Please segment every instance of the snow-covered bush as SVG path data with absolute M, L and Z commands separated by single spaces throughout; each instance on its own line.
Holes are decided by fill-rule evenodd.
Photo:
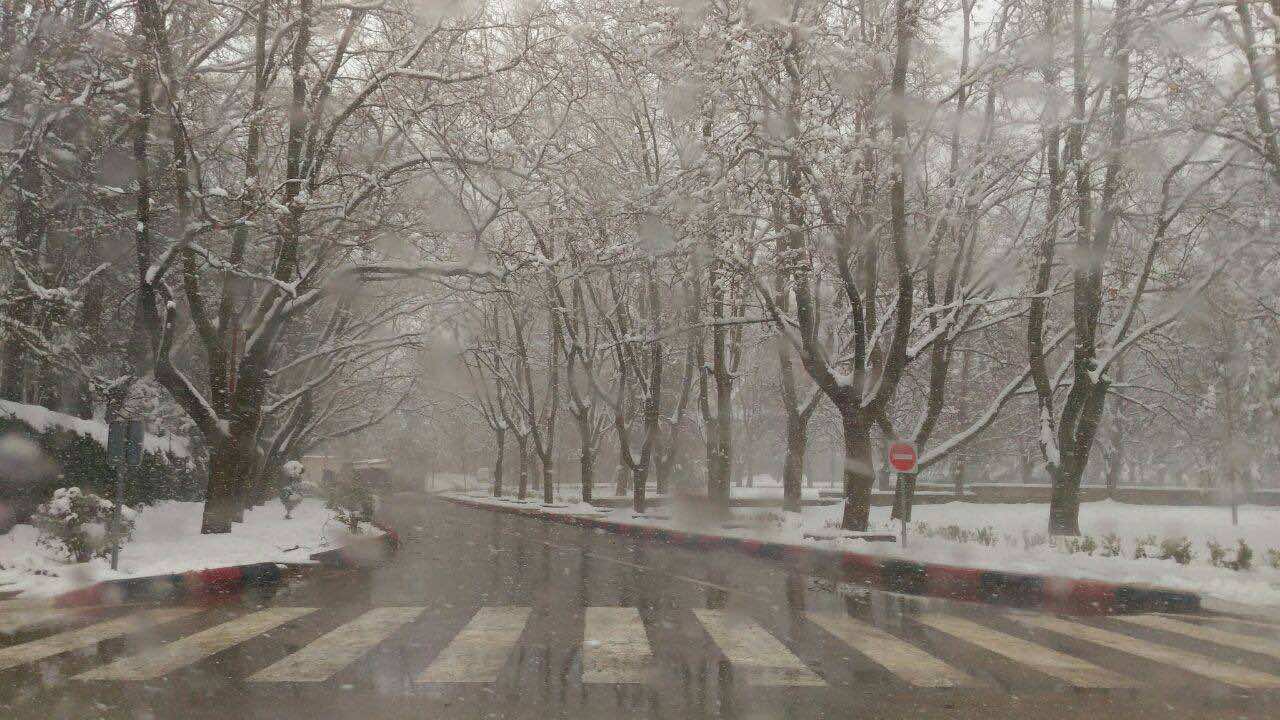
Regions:
M 55 489 L 50 501 L 38 507 L 32 517 L 33 523 L 40 533 L 38 544 L 65 556 L 73 562 L 87 562 L 93 557 L 106 557 L 113 543 L 118 541 L 122 544 L 132 536 L 136 513 L 126 506 L 121 508 L 121 521 L 118 530 L 112 526 L 114 503 L 91 493 L 86 493 L 77 487 Z
M 304 495 L 302 481 L 304 466 L 296 460 L 287 461 L 281 468 L 280 475 L 280 498 L 285 510 L 285 519 L 291 519 L 291 513 L 302 501 Z

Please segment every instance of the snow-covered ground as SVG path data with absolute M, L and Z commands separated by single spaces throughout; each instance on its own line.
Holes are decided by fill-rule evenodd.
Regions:
M 1257 606 L 1273 606 L 1280 611 L 1280 571 L 1269 566 L 1268 549 L 1280 553 L 1280 507 L 1241 506 L 1239 526 L 1233 526 L 1227 508 L 1133 505 L 1109 501 L 1082 504 L 1080 530 L 1101 545 L 1106 535 L 1119 537 L 1120 555 L 1103 558 L 1102 551 L 1068 553 L 1049 544 L 1045 536 L 1048 508 L 1044 503 L 990 504 L 959 502 L 915 506 L 906 550 L 897 543 L 871 543 L 850 539 L 816 539 L 804 535 L 837 536 L 843 505 L 805 507 L 798 521 L 775 508 L 734 508 L 731 528 L 707 517 L 698 506 L 677 500 L 672 507 L 655 509 L 650 517 L 636 518 L 628 507 L 604 511 L 566 497 L 566 507 L 548 508 L 550 512 L 587 514 L 619 522 L 678 528 L 741 537 L 750 537 L 917 560 L 1009 571 L 1152 585 L 1200 593 L 1204 597 Z M 1186 537 L 1195 556 L 1187 566 L 1153 557 L 1134 559 L 1138 539 L 1154 535 L 1155 545 L 1146 551 L 1155 556 L 1163 540 Z M 1239 571 L 1210 565 L 1207 543 L 1211 539 L 1228 549 L 1228 559 L 1234 559 L 1238 540 L 1244 540 L 1254 551 L 1252 569 Z M 871 530 L 897 532 L 898 524 L 889 520 L 890 507 L 872 508 Z M 950 525 L 967 532 L 967 541 L 948 539 L 935 533 Z M 481 493 L 472 492 L 468 499 L 497 502 Z M 936 534 L 931 538 L 920 535 L 920 522 Z M 973 537 L 984 528 L 987 545 Z M 535 498 L 525 506 L 541 507 Z
M 22 591 L 24 597 L 54 595 L 103 580 L 155 575 L 261 562 L 308 563 L 310 554 L 344 544 L 351 536 L 319 499 L 306 499 L 294 510 L 292 519 L 285 521 L 283 507 L 275 500 L 245 513 L 245 522 L 235 525 L 231 534 L 200 535 L 202 503 L 166 502 L 139 511 L 132 540 L 122 547 L 118 571 L 112 571 L 107 560 L 98 559 L 83 564 L 69 563 L 36 543 L 38 534 L 32 525 L 16 525 L 7 535 L 0 535 L 0 592 Z M 378 529 L 364 529 L 365 536 L 382 534 Z

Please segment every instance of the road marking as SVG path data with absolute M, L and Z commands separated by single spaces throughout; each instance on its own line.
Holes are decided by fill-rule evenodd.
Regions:
M 11 668 L 23 664 L 48 658 L 66 652 L 94 646 L 101 641 L 133 633 L 157 625 L 170 622 L 199 612 L 199 608 L 164 608 L 144 611 L 43 638 L 35 641 L 0 649 L 0 670 Z
M 315 608 L 287 607 L 276 607 L 249 614 L 130 657 L 123 658 L 104 666 L 90 670 L 74 677 L 79 680 L 102 680 L 135 681 L 154 679 L 228 649 L 258 635 L 313 612 Z
M 755 622 L 745 617 L 721 611 L 696 609 L 694 613 L 731 665 L 736 677 L 742 678 L 748 685 L 825 686 L 825 682 L 811 671 L 779 641 Z
M 1175 633 L 1189 637 L 1280 659 L 1280 641 L 1264 637 L 1245 635 L 1204 625 L 1195 624 L 1167 617 L 1155 615 L 1136 615 L 1132 616 L 1118 616 L 1114 619 L 1140 626 Z
M 1103 646 L 1160 663 L 1164 663 L 1233 686 L 1247 689 L 1268 688 L 1280 688 L 1280 677 L 1256 671 L 1235 663 L 1217 661 L 1204 656 L 1144 641 L 1119 633 L 1080 623 L 1049 616 L 1017 616 L 1016 620 L 1024 624 Z
M 698 585 L 728 592 L 741 592 L 740 590 L 687 576 L 673 573 L 653 567 L 621 560 L 584 551 L 580 548 L 575 546 L 557 544 L 539 540 L 540 543 L 553 548 L 576 551 L 589 558 L 615 564 L 649 573 L 664 575 Z
M 46 628 L 52 625 L 63 625 L 74 621 L 83 615 L 80 611 L 43 609 L 41 610 L 19 610 L 8 612 L 0 612 L 0 634 L 10 635 L 22 632 Z
M 328 679 L 348 665 L 358 660 L 375 647 L 387 639 L 400 628 L 416 619 L 426 609 L 421 607 L 382 607 L 374 609 L 318 638 L 301 649 L 251 676 L 249 680 L 255 682 L 320 682 Z
M 512 650 L 523 632 L 531 611 L 528 607 L 482 607 L 417 679 L 417 683 L 445 683 L 464 682 L 483 683 L 496 681 Z
M 583 683 L 647 683 L 653 679 L 653 657 L 641 617 L 637 609 L 628 607 L 588 607 L 585 611 L 585 623 L 583 647 Z
M 916 622 L 982 648 L 1079 688 L 1119 688 L 1136 686 L 1135 682 L 1088 662 L 1043 646 L 955 616 L 931 614 L 914 617 Z
M 845 616 L 830 614 L 810 613 L 807 618 L 818 626 L 878 664 L 900 679 L 912 685 L 920 687 L 946 687 L 969 686 L 977 684 L 971 677 L 920 649 L 870 624 Z

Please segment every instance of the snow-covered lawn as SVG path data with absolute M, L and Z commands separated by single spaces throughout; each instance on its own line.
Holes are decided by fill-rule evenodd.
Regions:
M 0 535 L 0 592 L 22 591 L 23 597 L 50 596 L 103 580 L 155 575 L 261 562 L 308 563 L 310 554 L 344 544 L 351 536 L 319 499 L 306 499 L 293 511 L 293 518 L 285 521 L 283 508 L 277 500 L 245 513 L 245 522 L 235 525 L 231 534 L 203 535 L 199 533 L 203 504 L 188 502 L 165 502 L 139 511 L 132 540 L 122 547 L 118 571 L 112 571 L 107 560 L 98 559 L 83 564 L 69 563 L 37 544 L 37 531 L 30 525 L 17 525 L 6 535 Z M 365 529 L 363 536 L 381 535 L 378 529 Z
M 1045 536 L 1048 508 L 1044 503 L 990 504 L 959 502 L 915 506 L 906 550 L 897 543 L 871 543 L 850 539 L 816 539 L 805 534 L 836 537 L 843 505 L 805 507 L 799 518 L 786 518 L 778 508 L 733 508 L 732 528 L 708 517 L 699 506 L 680 502 L 653 510 L 648 517 L 636 518 L 628 507 L 605 511 L 567 498 L 565 507 L 549 508 L 550 512 L 588 514 L 618 522 L 667 527 L 868 553 L 921 561 L 1067 577 L 1153 585 L 1232 602 L 1280 608 L 1280 571 L 1269 566 L 1268 550 L 1280 551 L 1280 507 L 1241 506 L 1239 526 L 1232 526 L 1227 508 L 1133 505 L 1109 501 L 1082 504 L 1080 529 L 1100 544 L 1108 533 L 1119 537 L 1121 554 L 1104 558 L 1100 547 L 1090 555 L 1082 552 L 1068 553 L 1049 545 Z M 1187 566 L 1153 557 L 1134 559 L 1137 540 L 1152 535 L 1156 544 L 1146 552 L 1157 555 L 1162 540 L 1186 537 L 1195 556 Z M 1244 540 L 1254 551 L 1252 569 L 1238 571 L 1209 564 L 1207 542 L 1213 539 L 1228 550 L 1228 559 L 1234 559 L 1238 540 Z M 897 532 L 898 522 L 889 520 L 890 507 L 873 507 L 870 530 Z M 967 531 L 967 541 L 951 540 L 935 533 L 948 525 Z M 922 522 L 936 534 L 928 538 L 917 533 Z M 467 499 L 494 501 L 474 491 Z M 524 506 L 541 508 L 535 497 Z M 983 528 L 986 544 L 974 537 Z

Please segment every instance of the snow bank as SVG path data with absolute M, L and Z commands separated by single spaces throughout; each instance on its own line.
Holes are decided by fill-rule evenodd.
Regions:
M 45 431 L 51 428 L 58 428 L 74 432 L 94 439 L 105 447 L 107 443 L 108 433 L 107 423 L 100 420 L 88 420 L 50 410 L 43 407 L 4 400 L 0 400 L 0 414 L 22 421 L 38 431 Z M 178 456 L 187 457 L 189 453 L 185 438 L 163 437 L 147 434 L 144 437 L 144 450 L 155 453 L 170 452 Z
M 671 508 L 661 507 L 646 517 L 635 517 L 629 506 L 607 511 L 592 507 L 590 514 L 615 522 L 705 532 L 930 562 L 1005 571 L 1158 586 L 1241 604 L 1280 608 L 1280 572 L 1267 566 L 1267 549 L 1280 550 L 1280 507 L 1241 506 L 1239 526 L 1231 526 L 1229 509 L 1208 507 L 1129 505 L 1112 501 L 1084 503 L 1081 512 L 1081 530 L 1099 541 L 1108 533 L 1120 537 L 1122 553 L 1116 557 L 1065 553 L 1047 545 L 1045 534 L 1048 512 L 1046 503 L 988 504 L 961 502 L 916 506 L 913 510 L 913 527 L 922 522 L 935 529 L 951 524 L 972 532 L 989 526 L 996 541 L 991 545 L 910 534 L 906 550 L 896 543 L 871 543 L 850 539 L 818 539 L 804 535 L 835 536 L 843 510 L 843 504 L 803 508 L 799 521 L 775 508 L 732 508 L 732 518 L 726 523 L 707 515 L 703 506 L 681 503 L 678 498 Z M 1187 537 L 1196 556 L 1189 566 L 1155 558 L 1133 559 L 1138 538 L 1154 535 L 1157 543 L 1166 538 Z M 1212 539 L 1228 549 L 1231 557 L 1240 538 L 1254 549 L 1254 570 L 1236 571 L 1209 564 L 1206 543 Z M 869 530 L 897 533 L 898 523 L 889 519 L 890 507 L 874 507 Z M 553 513 L 585 514 L 586 508 L 578 504 L 565 508 L 545 508 L 535 501 L 526 505 Z M 503 502 L 481 496 L 467 498 L 484 502 Z
M 98 559 L 83 564 L 68 563 L 36 544 L 36 528 L 24 524 L 15 526 L 8 534 L 0 537 L 0 592 L 22 591 L 24 597 L 54 595 L 103 580 L 154 575 L 260 562 L 309 563 L 310 554 L 345 544 L 351 536 L 319 499 L 305 499 L 293 512 L 293 519 L 285 521 L 283 507 L 274 501 L 245 513 L 245 523 L 236 524 L 231 534 L 200 535 L 202 503 L 167 501 L 138 512 L 133 540 L 121 548 L 119 570 L 111 571 L 107 561 Z M 372 528 L 360 537 L 380 536 L 381 531 Z

